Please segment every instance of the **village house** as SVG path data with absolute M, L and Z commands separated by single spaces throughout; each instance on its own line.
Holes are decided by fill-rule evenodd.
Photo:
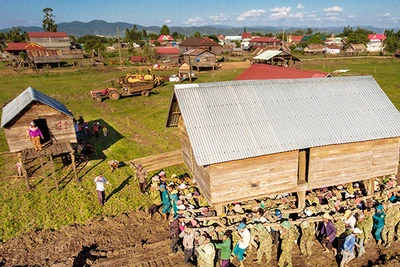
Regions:
M 214 71 L 217 63 L 216 60 L 216 55 L 213 53 L 207 50 L 199 49 L 193 49 L 183 53 L 184 61 L 190 65 L 190 66 L 198 68 L 197 69 L 197 71 L 200 71 L 200 68 L 210 68 Z
M 4 49 L 6 55 L 10 65 L 14 67 L 24 67 L 25 65 L 38 67 L 38 64 L 60 64 L 61 60 L 61 54 L 60 50 L 48 50 L 44 47 L 35 43 L 31 42 L 29 43 L 11 43 L 7 44 L 7 48 Z M 26 58 L 22 58 L 21 52 L 25 53 Z
M 287 43 L 291 45 L 298 45 L 300 44 L 303 37 L 302 35 L 298 36 L 294 35 L 288 35 L 287 38 Z
M 336 55 L 340 54 L 341 50 L 341 49 L 338 45 L 334 44 L 328 44 L 330 45 L 326 45 L 325 50 L 325 54 L 330 55 Z
M 154 49 L 157 59 L 158 60 L 162 62 L 170 62 L 178 64 L 179 62 L 179 57 L 181 53 L 180 52 L 178 48 L 174 47 L 155 47 Z
M 42 93 L 31 87 L 30 86 L 3 108 L 2 112 L 1 125 L 4 129 L 5 136 L 9 147 L 10 152 L 16 152 L 27 148 L 31 148 L 32 144 L 26 136 L 30 122 L 34 122 L 43 134 L 43 143 L 52 140 L 59 142 L 66 142 L 77 143 L 73 120 L 73 115 L 62 103 Z
M 157 40 L 161 45 L 165 45 L 174 41 L 173 37 L 169 35 L 160 35 L 158 39 Z
M 346 53 L 349 55 L 358 55 L 363 54 L 367 52 L 366 48 L 364 44 L 349 44 L 346 49 Z
M 247 69 L 234 79 L 237 80 L 256 80 L 279 79 L 287 79 L 310 78 L 318 78 L 333 77 L 330 73 L 319 71 L 310 70 L 306 70 L 291 68 L 277 66 L 273 66 L 268 64 L 253 64 Z
M 30 41 L 38 44 L 44 47 L 48 50 L 61 50 L 62 59 L 83 59 L 83 51 L 79 49 L 71 49 L 71 44 L 70 39 L 66 32 L 28 32 L 28 37 Z
M 275 37 L 253 37 L 249 42 L 249 47 L 250 45 L 251 49 L 267 47 L 275 46 L 275 47 L 280 45 L 281 44 L 281 40 L 280 40 Z
M 166 126 L 178 126 L 183 159 L 210 205 L 214 205 L 219 212 L 224 212 L 224 204 L 273 196 L 284 193 L 296 193 L 299 207 L 305 207 L 305 191 L 362 180 L 372 188 L 374 178 L 398 173 L 400 138 L 400 113 L 371 76 L 361 77 L 349 77 L 244 81 L 221 82 L 183 85 L 175 85 L 170 104 Z
M 253 61 L 257 63 L 282 66 L 294 68 L 301 64 L 302 61 L 288 52 L 280 50 L 266 50 L 253 58 Z
M 194 49 L 208 50 L 216 55 L 221 55 L 223 50 L 222 46 L 211 39 L 207 37 L 203 38 L 189 38 L 179 43 L 179 50 L 181 54 Z
M 129 57 L 129 61 L 133 64 L 145 63 L 147 60 L 147 58 L 145 57 L 136 55 L 135 57 L 134 55 Z
M 323 44 L 319 44 L 309 43 L 304 48 L 303 53 L 308 54 L 323 54 L 325 51 L 325 46 Z
M 366 50 L 369 52 L 374 53 L 378 53 L 383 51 L 384 49 L 383 41 L 387 38 L 386 37 L 384 34 L 379 34 L 373 33 L 375 34 L 369 34 L 368 37 L 369 41 L 366 46 Z

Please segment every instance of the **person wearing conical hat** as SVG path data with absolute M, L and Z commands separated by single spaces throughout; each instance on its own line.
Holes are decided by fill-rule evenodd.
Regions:
M 324 253 L 325 252 L 329 252 L 332 250 L 336 256 L 336 250 L 333 246 L 332 244 L 336 237 L 336 228 L 332 221 L 333 218 L 327 213 L 326 212 L 323 216 L 323 222 L 322 227 L 320 231 L 320 235 L 322 236 L 321 243 L 325 249 Z

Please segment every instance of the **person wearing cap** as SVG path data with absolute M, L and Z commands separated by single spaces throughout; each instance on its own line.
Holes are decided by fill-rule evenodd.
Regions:
M 381 237 L 381 233 L 384 227 L 385 223 L 385 218 L 386 216 L 384 212 L 383 211 L 384 208 L 382 204 L 379 204 L 376 208 L 376 212 L 373 216 L 373 222 L 374 220 L 373 226 L 374 236 L 376 240 L 378 245 L 380 245 L 382 242 Z
M 135 174 L 137 180 L 138 178 L 139 186 L 139 187 L 141 194 L 144 194 L 146 192 L 147 180 L 148 173 L 147 172 L 143 167 L 142 164 L 138 164 Z
M 163 216 L 163 222 L 165 222 L 167 221 L 167 217 L 171 210 L 171 202 L 169 194 L 164 184 L 161 184 L 160 187 L 161 194 L 161 198 L 162 202 L 160 203 L 164 206 L 163 207 L 161 212 Z
M 239 266 L 244 266 L 243 262 L 244 260 L 244 254 L 250 243 L 251 235 L 250 231 L 246 228 L 246 224 L 243 222 L 241 222 L 238 227 L 237 230 L 236 234 L 239 240 L 236 244 L 233 251 L 234 255 L 238 257 L 240 264 Z
M 366 224 L 364 234 L 364 244 L 368 244 L 366 243 L 371 239 L 372 239 L 373 221 L 373 212 L 371 208 L 367 207 L 366 208 L 363 212 L 364 216 L 365 216 L 364 220 Z
M 111 185 L 102 174 L 99 174 L 99 175 L 95 177 L 94 181 L 96 184 L 96 190 L 98 194 L 98 200 L 101 206 L 104 206 L 105 200 L 105 185 Z
M 26 137 L 30 138 L 31 141 L 34 147 L 35 151 L 40 151 L 42 148 L 41 144 L 40 139 L 44 139 L 44 138 L 40 129 L 36 126 L 34 122 L 33 121 L 30 123 L 30 127 L 29 127 L 27 132 Z
M 292 254 L 293 246 L 295 243 L 296 237 L 292 234 L 291 229 L 292 225 L 289 221 L 285 221 L 280 224 L 280 225 L 282 229 L 281 232 L 280 236 L 281 240 L 281 253 L 279 257 L 278 264 L 279 267 L 287 266 L 290 267 L 292 266 Z
M 148 214 L 151 219 L 156 212 L 160 214 L 161 215 L 159 212 L 159 208 L 161 207 L 161 195 L 159 189 L 159 187 L 157 183 L 152 183 L 150 187 L 150 198 L 152 202 L 152 204 L 148 209 Z
M 354 251 L 354 246 L 358 246 L 358 244 L 356 244 L 356 236 L 362 232 L 363 231 L 358 228 L 354 228 L 354 229 L 351 234 L 346 237 L 342 245 L 342 259 L 340 263 L 340 267 L 346 267 L 349 262 L 353 259 L 355 258 Z
M 315 237 L 314 223 L 310 223 L 309 221 L 305 220 L 300 223 L 301 232 L 300 247 L 300 249 L 301 253 L 307 257 L 311 256 L 312 252 L 312 249 L 313 241 Z
M 230 265 L 230 257 L 232 252 L 231 249 L 231 232 L 232 231 L 229 230 L 225 231 L 222 237 L 222 242 L 220 243 L 216 243 L 215 246 L 216 249 L 220 249 L 221 253 L 220 254 L 220 266 L 223 267 L 229 267 Z
M 322 238 L 321 243 L 325 249 L 324 253 L 325 252 L 329 252 L 332 250 L 336 256 L 337 251 L 336 250 L 333 246 L 332 244 L 336 237 L 336 228 L 332 221 L 332 217 L 327 213 L 326 212 L 323 216 L 323 222 L 322 227 L 320 231 L 320 234 Z

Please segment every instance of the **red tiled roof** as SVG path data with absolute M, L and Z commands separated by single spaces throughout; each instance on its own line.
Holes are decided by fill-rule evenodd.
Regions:
M 172 36 L 168 35 L 162 35 L 156 40 L 160 42 L 161 41 L 172 41 L 174 40 Z
M 211 39 L 206 37 L 207 38 L 198 37 L 200 38 L 189 38 L 183 41 L 178 45 L 183 46 L 206 46 L 204 45 L 211 46 L 220 46 L 219 44 L 215 42 Z
M 129 61 L 134 62 L 141 62 L 146 61 L 146 58 L 142 56 L 131 56 L 129 59 Z
M 174 47 L 158 47 L 154 48 L 156 52 L 156 53 L 161 54 L 180 54 L 179 49 Z
M 377 39 L 382 41 L 386 39 L 386 36 L 383 34 L 369 34 L 368 37 L 368 39 Z
M 69 37 L 66 32 L 28 32 L 28 38 L 38 38 L 55 37 Z
M 294 42 L 300 42 L 302 40 L 303 36 L 290 36 L 291 40 Z
M 8 43 L 7 46 L 8 44 L 7 48 L 3 49 L 6 51 L 12 51 L 29 50 L 46 50 L 46 48 L 39 45 L 35 43 L 29 42 L 31 43 Z
M 253 38 L 252 37 L 251 42 L 258 42 L 262 43 L 271 42 L 277 42 L 281 41 L 274 37 L 255 37 L 257 38 Z
M 251 33 L 249 32 L 243 32 L 242 35 L 242 39 L 247 39 L 252 38 Z
M 319 71 L 305 70 L 284 67 L 274 66 L 266 64 L 253 64 L 246 70 L 238 76 L 235 80 L 253 80 L 276 79 L 284 79 L 307 78 L 321 78 L 326 77 L 329 73 Z

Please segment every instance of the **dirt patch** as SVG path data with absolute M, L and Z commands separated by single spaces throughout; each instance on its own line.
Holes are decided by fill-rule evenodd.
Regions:
M 237 69 L 246 68 L 250 67 L 250 61 L 246 60 L 247 61 L 238 61 L 226 62 L 222 62 L 221 65 L 223 70 Z
M 0 266 L 48 266 L 131 266 L 183 266 L 183 252 L 169 256 L 169 237 L 166 223 L 161 223 L 161 218 L 157 218 L 153 221 L 146 218 L 144 212 L 138 211 L 112 218 L 105 218 L 91 222 L 83 226 L 74 225 L 66 227 L 59 231 L 44 230 L 28 233 L 24 235 L 10 240 L 0 246 Z M 391 248 L 378 249 L 371 240 L 366 246 L 367 254 L 360 258 L 353 260 L 349 266 L 398 266 L 399 260 L 395 257 L 400 248 L 400 242 L 395 243 Z M 333 255 L 324 254 L 322 246 L 316 241 L 313 248 L 314 257 L 308 258 L 301 256 L 297 245 L 293 251 L 293 266 L 337 266 L 337 262 Z M 255 248 L 247 254 L 246 266 L 263 266 L 252 262 L 256 255 Z M 277 249 L 273 249 L 273 257 L 272 266 L 277 266 Z M 232 263 L 238 267 L 237 258 Z

